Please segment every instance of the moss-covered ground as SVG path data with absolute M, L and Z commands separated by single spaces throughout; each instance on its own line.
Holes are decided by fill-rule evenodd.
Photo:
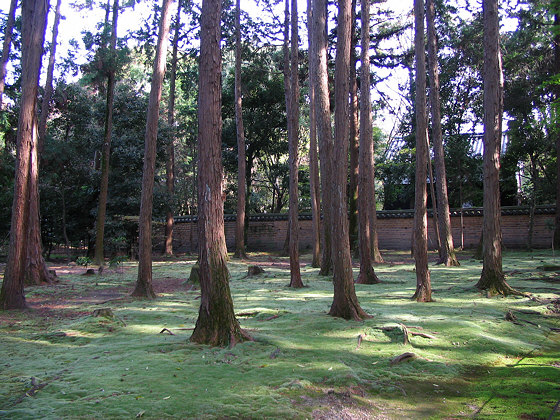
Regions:
M 195 258 L 185 257 L 154 262 L 154 273 L 157 301 L 134 300 L 129 297 L 137 275 L 134 263 L 93 276 L 81 276 L 78 268 L 58 267 L 59 284 L 26 289 L 31 310 L 0 312 L 0 418 L 16 419 L 213 418 L 328 419 L 443 418 L 534 419 L 560 418 L 560 409 L 554 410 L 560 397 L 560 273 L 545 268 L 560 263 L 550 252 L 505 252 L 504 267 L 508 282 L 519 290 L 532 293 L 531 297 L 488 297 L 475 289 L 482 265 L 464 252 L 458 269 L 430 265 L 435 303 L 420 303 L 410 300 L 415 288 L 414 266 L 407 253 L 385 253 L 389 263 L 375 267 L 382 284 L 355 286 L 361 305 L 373 318 L 359 323 L 326 316 L 332 300 L 331 279 L 318 276 L 318 269 L 302 264 L 302 276 L 307 287 L 296 291 L 286 287 L 289 281 L 288 259 L 253 253 L 250 261 L 230 260 L 231 287 L 238 318 L 254 339 L 231 348 L 210 348 L 188 342 L 197 317 L 201 291 L 185 283 Z M 261 276 L 247 277 L 247 266 L 256 263 L 266 270 Z M 92 317 L 94 309 L 111 308 L 115 317 Z M 391 360 L 407 351 L 416 354 L 412 360 L 391 364 Z M 403 324 L 410 332 L 410 344 L 404 344 Z

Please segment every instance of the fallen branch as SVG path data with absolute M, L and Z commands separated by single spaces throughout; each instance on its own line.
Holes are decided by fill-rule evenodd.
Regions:
M 14 406 L 22 402 L 25 398 L 26 397 L 33 397 L 38 391 L 42 389 L 48 385 L 52 382 L 59 379 L 60 377 L 61 376 L 57 376 L 52 379 L 48 381 L 41 383 L 37 383 L 37 379 L 35 377 L 31 377 L 31 383 L 32 387 L 21 396 L 14 402 Z
M 406 345 L 410 344 L 409 338 L 408 335 L 409 334 L 408 329 L 405 325 L 401 323 L 400 325 L 403 332 L 403 344 Z
M 269 321 L 274 319 L 279 318 L 280 315 L 275 315 L 271 316 L 262 320 L 263 321 Z
M 176 335 L 167 328 L 163 328 L 160 332 L 160 334 L 161 334 L 165 332 L 169 333 L 171 335 Z
M 413 336 L 418 336 L 429 339 L 436 339 L 436 337 L 432 335 L 426 333 L 420 332 L 409 331 L 409 333 Z
M 396 357 L 391 360 L 390 364 L 393 365 L 404 362 L 408 362 L 417 359 L 418 357 L 415 353 L 407 352 L 404 353 Z

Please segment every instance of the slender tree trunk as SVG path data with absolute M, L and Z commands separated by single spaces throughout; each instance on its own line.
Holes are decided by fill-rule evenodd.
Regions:
M 3 108 L 3 96 L 5 85 L 6 68 L 9 57 L 9 53 L 11 48 L 13 29 L 15 21 L 15 14 L 18 0 L 11 0 L 4 35 L 3 47 L 2 51 L 2 55 L 0 59 L 0 110 L 4 109 Z
M 415 192 L 414 245 L 414 254 L 417 282 L 416 291 L 412 298 L 420 302 L 432 302 L 430 273 L 428 269 L 427 234 L 427 188 L 426 184 L 428 147 L 426 135 L 427 131 L 426 104 L 426 79 L 424 23 L 424 0 L 414 0 L 415 30 L 415 59 L 416 91 L 415 99 L 416 113 L 416 159 Z
M 339 4 L 335 69 L 335 136 L 332 146 L 334 161 L 340 163 L 332 167 L 332 182 L 330 187 L 332 216 L 332 220 L 337 222 L 331 223 L 334 296 L 329 315 L 346 319 L 361 320 L 371 317 L 360 306 L 355 291 L 353 277 L 348 230 L 347 183 L 348 141 L 348 116 L 349 104 L 348 100 L 350 64 L 351 10 L 351 0 L 340 0 Z
M 61 214 L 62 224 L 62 233 L 65 243 L 66 248 L 69 249 L 70 247 L 70 242 L 67 233 L 66 212 L 66 202 L 65 197 L 64 188 L 65 187 L 61 186 L 61 196 L 62 206 L 61 210 L 62 216 Z
M 556 200 L 555 228 L 553 241 L 554 241 L 554 249 L 560 249 L 560 129 L 558 128 L 560 124 L 560 103 L 560 85 L 557 84 L 554 89 L 554 93 L 557 103 L 555 111 L 556 121 L 556 142 L 557 164 Z M 555 74 L 560 74 L 560 31 L 560 11 L 556 9 L 554 16 L 554 26 L 556 30 L 553 43 L 554 43 L 554 70 Z
M 352 0 L 351 31 L 351 43 L 350 52 L 351 56 L 350 67 L 350 77 L 349 81 L 350 91 L 349 128 L 350 168 L 349 171 L 349 236 L 351 249 L 359 249 L 358 244 L 358 199 L 359 153 L 359 111 L 358 113 L 357 78 L 356 67 L 357 63 L 356 48 L 357 40 L 356 17 L 356 0 Z
M 160 21 L 159 32 L 154 61 L 147 117 L 145 137 L 145 145 L 139 225 L 139 252 L 138 275 L 135 289 L 131 296 L 141 297 L 152 299 L 156 297 L 152 283 L 152 225 L 153 191 L 155 171 L 157 135 L 158 131 L 159 108 L 161 100 L 163 81 L 165 75 L 167 46 L 170 27 L 170 3 L 174 0 L 163 0 Z
M 0 294 L 0 309 L 22 309 L 26 307 L 24 291 L 24 280 L 26 257 L 26 244 L 29 215 L 29 179 L 31 167 L 31 152 L 37 136 L 37 123 L 36 106 L 39 76 L 46 24 L 48 1 L 42 0 L 29 0 L 22 5 L 22 92 L 17 134 L 17 153 L 15 169 L 14 195 L 12 209 L 10 235 L 10 243 L 7 262 Z
M 426 0 L 428 43 L 428 62 L 430 85 L 430 105 L 432 125 L 432 132 L 436 178 L 438 218 L 441 256 L 438 262 L 447 266 L 459 266 L 455 253 L 452 234 L 447 185 L 447 180 L 444 155 L 443 141 L 441 123 L 439 74 L 437 56 L 437 38 L 435 24 L 435 4 L 434 0 Z
M 290 282 L 289 287 L 300 288 L 304 286 L 301 277 L 299 261 L 299 232 L 298 209 L 298 180 L 299 158 L 298 154 L 299 120 L 299 94 L 298 71 L 298 31 L 297 0 L 291 0 L 291 14 L 290 11 L 290 1 L 286 0 L 285 5 L 284 62 L 284 76 L 286 91 L 286 104 L 288 119 L 289 165 L 290 176 L 289 183 L 289 212 L 288 245 L 290 260 Z M 290 49 L 288 49 L 290 27 L 291 31 Z
M 173 241 L 174 219 L 173 214 L 175 187 L 175 149 L 174 145 L 176 132 L 175 127 L 175 117 L 176 79 L 178 55 L 178 46 L 180 31 L 181 0 L 178 3 L 173 41 L 170 77 L 168 116 L 168 124 L 171 130 L 171 135 L 166 146 L 166 187 L 169 198 L 171 201 L 168 205 L 168 209 L 166 215 L 165 238 L 164 254 L 169 256 L 173 255 Z
M 437 201 L 434 184 L 435 183 L 433 173 L 433 171 L 430 153 L 430 149 L 429 136 L 427 131 L 426 133 L 427 149 L 427 156 L 426 156 L 428 168 L 428 173 L 430 181 L 430 194 L 432 201 L 433 222 L 437 248 L 440 259 L 442 255 L 442 249 L 440 237 L 438 210 L 436 205 Z
M 310 187 L 310 191 L 312 214 L 312 240 L 313 244 L 312 259 L 312 267 L 316 268 L 320 267 L 320 229 L 321 223 L 320 200 L 320 187 L 317 146 L 317 126 L 315 105 L 316 101 L 315 92 L 315 78 L 316 71 L 315 64 L 316 60 L 310 57 L 309 64 L 309 99 L 310 103 L 309 107 L 310 143 L 309 155 Z M 313 18 L 312 7 L 312 0 L 307 0 L 308 38 L 308 51 L 314 52 L 312 33 L 313 29 L 312 16 Z
M 484 114 L 483 195 L 483 267 L 480 279 L 476 286 L 479 290 L 487 290 L 490 295 L 518 293 L 506 283 L 502 267 L 502 249 L 501 212 L 499 182 L 500 156 L 502 125 L 503 101 L 503 78 L 499 38 L 499 11 L 498 0 L 483 0 L 484 44 L 484 61 L 483 72 L 484 98 L 483 102 Z
M 312 61 L 315 72 L 315 94 L 316 98 L 315 111 L 317 122 L 317 132 L 318 138 L 321 178 L 321 197 L 323 213 L 322 234 L 322 248 L 320 275 L 326 276 L 332 274 L 332 249 L 331 228 L 332 222 L 330 196 L 329 189 L 332 181 L 331 177 L 332 171 L 332 129 L 331 125 L 328 80 L 327 51 L 327 0 L 313 0 L 313 46 L 315 52 L 312 56 Z
M 374 284 L 379 282 L 372 265 L 370 214 L 369 208 L 375 201 L 374 195 L 373 168 L 373 140 L 372 117 L 370 90 L 369 42 L 370 8 L 369 0 L 361 0 L 361 9 L 362 32 L 361 41 L 361 69 L 360 78 L 362 85 L 360 101 L 359 164 L 360 168 L 358 182 L 359 191 L 358 196 L 360 272 L 356 283 L 367 284 Z
M 203 0 L 201 14 L 198 119 L 198 160 L 199 164 L 198 179 L 198 217 L 201 300 L 198 319 L 190 340 L 197 343 L 215 346 L 233 346 L 238 342 L 251 339 L 241 328 L 235 316 L 229 285 L 229 272 L 227 266 L 227 252 L 224 229 L 222 184 L 223 180 L 223 170 L 221 158 L 221 65 L 220 34 L 221 0 Z
M 111 62 L 111 66 L 108 76 L 105 118 L 104 138 L 102 148 L 100 190 L 96 223 L 96 234 L 94 263 L 100 266 L 104 265 L 104 233 L 108 192 L 110 150 L 112 133 L 113 113 L 115 78 L 115 64 Z M 110 56 L 115 58 L 116 53 L 117 31 L 117 26 L 119 6 L 118 0 L 114 0 L 113 5 L 113 9 L 112 26 L 110 44 Z
M 235 59 L 235 109 L 237 136 L 238 162 L 238 180 L 236 230 L 236 245 L 235 258 L 246 259 L 247 257 L 245 249 L 245 224 L 246 202 L 246 190 L 245 183 L 246 163 L 245 140 L 242 109 L 241 60 L 241 40 L 240 17 L 241 13 L 240 0 L 236 0 L 235 30 L 236 36 Z

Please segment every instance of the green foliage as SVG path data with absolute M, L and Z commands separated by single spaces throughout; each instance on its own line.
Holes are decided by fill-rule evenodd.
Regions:
M 91 258 L 90 258 L 86 256 L 81 256 L 76 259 L 76 264 L 81 266 L 85 266 L 87 268 L 88 265 L 91 265 L 92 262 Z
M 0 312 L 0 343 L 5 357 L 0 375 L 0 416 L 10 418 L 130 418 L 142 413 L 143 418 L 313 418 L 313 412 L 369 418 L 398 416 L 405 418 L 450 418 L 474 416 L 481 418 L 548 418 L 558 398 L 559 370 L 558 334 L 550 329 L 559 327 L 556 280 L 546 280 L 538 268 L 544 260 L 559 265 L 560 258 L 551 258 L 550 253 L 505 252 L 504 265 L 510 283 L 517 289 L 533 293 L 536 299 L 516 297 L 488 299 L 473 287 L 480 276 L 480 263 L 461 256 L 461 268 L 431 267 L 435 302 L 420 304 L 410 299 L 416 287 L 412 261 L 405 252 L 387 254 L 386 259 L 402 264 L 380 265 L 376 270 L 383 283 L 374 286 L 356 285 L 361 306 L 375 317 L 359 324 L 326 316 L 332 298 L 332 284 L 321 279 L 316 268 L 302 267 L 302 275 L 308 287 L 295 291 L 285 287 L 289 279 L 288 260 L 254 253 L 251 263 L 270 264 L 262 276 L 246 277 L 248 263 L 230 262 L 231 288 L 238 319 L 256 340 L 228 348 L 212 348 L 188 342 L 200 305 L 200 290 L 171 286 L 186 278 L 195 260 L 155 262 L 153 272 L 156 286 L 165 290 L 155 302 L 137 301 L 125 297 L 137 279 L 135 265 L 124 263 L 124 274 L 107 271 L 92 284 L 90 277 L 64 274 L 56 288 L 32 287 L 27 290 L 28 301 L 50 299 L 57 304 L 56 315 L 47 320 L 38 312 Z M 91 316 L 92 305 L 101 295 L 103 299 L 124 297 L 110 302 L 115 319 Z M 427 333 L 435 338 L 410 336 L 410 344 L 404 346 L 401 323 L 411 331 Z M 409 350 L 419 357 L 407 363 L 391 364 L 392 359 Z M 25 396 L 34 384 L 43 385 L 32 397 Z M 508 310 L 516 314 L 516 323 L 504 319 Z

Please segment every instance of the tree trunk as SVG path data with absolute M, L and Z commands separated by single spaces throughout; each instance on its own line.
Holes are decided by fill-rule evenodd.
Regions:
M 24 3 L 22 9 L 22 92 L 17 134 L 17 153 L 15 169 L 14 194 L 12 209 L 10 235 L 10 243 L 7 262 L 0 294 L 0 309 L 22 309 L 26 307 L 24 291 L 24 278 L 26 258 L 26 244 L 29 216 L 29 180 L 31 165 L 31 151 L 37 135 L 37 123 L 36 106 L 40 66 L 45 33 L 48 2 L 43 0 L 29 0 Z
M 288 248 L 290 259 L 290 282 L 289 287 L 300 288 L 304 286 L 301 277 L 299 261 L 299 232 L 298 209 L 298 176 L 299 160 L 298 151 L 299 117 L 299 94 L 298 71 L 298 33 L 297 0 L 292 0 L 290 14 L 290 1 L 286 0 L 285 4 L 284 61 L 284 78 L 288 127 L 289 155 L 289 169 L 290 173 L 289 186 L 289 211 L 288 236 Z M 289 40 L 290 26 L 291 28 L 291 40 Z M 290 42 L 290 49 L 287 47 Z
M 315 79 L 315 91 L 316 101 L 315 106 L 317 125 L 321 178 L 321 197 L 323 213 L 322 234 L 322 248 L 320 275 L 326 276 L 332 274 L 332 251 L 331 228 L 332 222 L 330 196 L 329 189 L 331 185 L 332 148 L 332 129 L 331 125 L 328 80 L 327 51 L 328 46 L 327 39 L 327 0 L 313 0 L 313 46 L 315 52 L 312 57 Z
M 310 186 L 310 193 L 312 213 L 312 240 L 313 244 L 312 257 L 312 267 L 316 268 L 320 267 L 320 229 L 321 223 L 320 200 L 320 187 L 317 146 L 317 133 L 315 85 L 315 77 L 316 71 L 314 59 L 309 59 L 309 99 L 310 103 L 309 108 L 310 143 L 309 156 Z M 308 38 L 308 51 L 314 52 L 312 31 L 313 26 L 312 19 L 312 0 L 307 0 Z
M 413 298 L 420 302 L 432 302 L 430 273 L 428 269 L 427 234 L 427 187 L 426 183 L 427 173 L 427 158 L 428 154 L 426 132 L 427 134 L 426 101 L 426 79 L 424 23 L 424 0 L 414 0 L 415 32 L 415 61 L 416 91 L 415 99 L 416 113 L 416 157 L 415 190 L 414 243 L 414 254 L 417 283 L 416 290 Z
M 139 225 L 139 244 L 138 249 L 139 255 L 137 283 L 132 296 L 141 297 L 152 299 L 156 297 L 152 283 L 152 225 L 153 191 L 155 171 L 156 152 L 159 112 L 163 81 L 165 75 L 167 46 L 170 27 L 170 3 L 174 0 L 163 0 L 161 12 L 159 31 L 154 61 L 147 117 L 145 137 L 145 146 L 143 170 Z
M 556 83 L 554 91 L 555 98 L 557 103 L 555 112 L 556 120 L 556 142 L 557 164 L 556 200 L 555 228 L 553 240 L 555 249 L 560 249 L 560 129 L 558 129 L 560 118 L 560 105 L 557 104 L 560 100 L 560 85 Z M 560 29 L 560 12 L 556 11 L 554 15 L 554 26 L 556 30 L 553 42 L 554 44 L 554 70 L 555 74 L 560 74 L 560 32 L 557 31 Z
M 441 254 L 438 262 L 447 266 L 458 266 L 459 264 L 455 254 L 451 226 L 448 194 L 441 123 L 439 74 L 437 56 L 437 38 L 435 24 L 435 4 L 434 0 L 426 0 L 428 43 L 428 59 L 430 87 L 430 105 L 432 125 L 432 132 L 436 178 L 438 219 L 439 227 L 440 246 Z
M 104 138 L 102 147 L 100 191 L 98 205 L 98 209 L 96 221 L 96 236 L 95 247 L 94 264 L 101 266 L 104 265 L 104 232 L 108 194 L 109 166 L 113 116 L 114 91 L 115 83 L 115 72 L 114 63 L 111 63 L 111 67 L 108 74 L 107 93 L 105 116 Z M 116 54 L 117 30 L 118 12 L 119 6 L 118 0 L 114 0 L 113 5 L 113 9 L 112 26 L 110 44 L 110 56 L 115 58 Z
M 3 96 L 5 85 L 6 68 L 9 57 L 9 53 L 11 48 L 13 29 L 15 21 L 15 14 L 18 0 L 11 0 L 4 35 L 2 54 L 0 58 L 0 110 L 4 109 L 3 108 Z
M 67 233 L 66 212 L 66 202 L 65 197 L 64 186 L 61 186 L 61 201 L 62 206 L 61 210 L 62 228 L 62 233 L 65 243 L 66 248 L 70 250 L 70 242 Z
M 348 159 L 348 117 L 349 105 L 348 101 L 350 62 L 351 12 L 351 0 L 340 0 L 339 4 L 335 69 L 335 136 L 332 146 L 334 161 L 340 163 L 332 167 L 332 182 L 330 187 L 332 215 L 332 220 L 337 222 L 331 223 L 334 296 L 329 315 L 346 319 L 361 320 L 371 317 L 360 306 L 356 295 L 354 286 L 348 230 L 347 183 Z
M 437 200 L 435 192 L 433 171 L 430 153 L 430 149 L 429 136 L 427 131 L 426 133 L 427 149 L 426 147 L 427 155 L 428 174 L 430 181 L 430 189 L 429 189 L 432 202 L 433 221 L 435 237 L 436 237 L 436 244 L 438 253 L 440 259 L 442 255 L 442 249 L 440 237 L 439 223 L 438 210 L 436 204 Z
M 241 328 L 235 316 L 229 285 L 229 274 L 227 266 L 227 253 L 224 230 L 222 185 L 223 177 L 223 170 L 221 158 L 221 65 L 220 34 L 221 0 L 203 0 L 201 15 L 198 118 L 199 123 L 198 134 L 198 206 L 199 258 L 200 268 L 201 302 L 198 319 L 190 340 L 197 343 L 215 346 L 233 346 L 237 343 L 251 338 Z
M 362 85 L 360 101 L 360 122 L 359 169 L 360 167 L 358 182 L 359 191 L 358 196 L 360 272 L 356 283 L 367 284 L 374 284 L 379 282 L 372 265 L 370 217 L 369 207 L 375 202 L 374 193 L 374 183 L 372 178 L 373 170 L 373 138 L 370 89 L 369 43 L 370 7 L 369 0 L 361 0 L 361 7 L 362 34 L 361 41 L 361 60 L 362 64 L 360 78 Z
M 173 211 L 175 188 L 175 151 L 174 144 L 176 131 L 175 130 L 175 120 L 174 116 L 175 110 L 176 86 L 176 79 L 178 55 L 178 46 L 180 31 L 181 0 L 178 3 L 172 51 L 172 58 L 170 76 L 168 115 L 168 124 L 171 130 L 171 136 L 166 146 L 166 188 L 170 201 L 166 215 L 164 254 L 169 256 L 173 255 L 173 238 L 174 222 Z
M 480 279 L 476 286 L 479 290 L 487 290 L 490 295 L 518 293 L 506 283 L 502 267 L 502 248 L 501 215 L 499 180 L 501 135 L 503 104 L 503 79 L 499 38 L 499 14 L 498 0 L 483 0 L 484 48 L 483 82 L 484 86 L 484 142 L 483 167 L 483 267 Z
M 236 35 L 235 58 L 235 111 L 237 135 L 238 163 L 238 180 L 236 230 L 236 245 L 235 258 L 246 259 L 247 257 L 245 249 L 245 224 L 246 202 L 246 190 L 245 183 L 246 161 L 244 127 L 243 123 L 242 104 L 241 67 L 241 41 L 240 18 L 241 11 L 240 4 L 240 0 L 236 0 L 235 31 Z
M 349 84 L 350 88 L 349 128 L 350 167 L 349 172 L 349 236 L 351 250 L 358 245 L 358 199 L 359 153 L 359 121 L 357 88 L 357 80 L 356 67 L 357 63 L 356 48 L 357 40 L 356 17 L 356 0 L 352 0 L 351 31 L 351 40 L 350 55 L 351 53 Z

